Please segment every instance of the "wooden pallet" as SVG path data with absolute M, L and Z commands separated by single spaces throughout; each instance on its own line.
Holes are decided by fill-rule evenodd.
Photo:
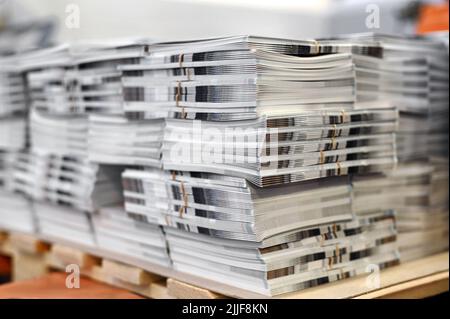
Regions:
M 55 270 L 65 271 L 68 265 L 75 264 L 80 267 L 81 274 L 97 281 L 115 286 L 146 297 L 153 298 L 213 299 L 230 297 L 247 298 L 267 298 L 267 297 L 220 283 L 177 272 L 163 267 L 146 263 L 112 253 L 62 242 L 60 240 L 17 234 L 0 234 L 0 254 L 12 255 L 13 261 L 13 280 L 20 280 L 34 278 Z M 276 297 L 285 299 L 302 298 L 420 298 L 434 295 L 447 291 L 449 286 L 449 254 L 446 252 L 389 268 L 380 272 L 380 282 L 378 287 L 372 287 L 367 284 L 367 276 L 361 276 L 340 281 L 293 293 L 286 294 Z
M 59 244 L 52 244 L 32 236 L 21 234 L 10 234 L 0 233 L 0 254 L 12 257 L 13 261 L 13 280 L 18 281 L 34 279 L 54 271 L 66 271 L 68 265 L 78 265 L 82 276 L 104 283 L 150 298 L 157 299 L 189 298 L 194 299 L 208 299 L 225 298 L 224 296 L 212 292 L 208 290 L 190 285 L 171 278 L 167 278 L 147 271 L 141 268 L 91 254 L 75 247 Z
M 141 299 L 143 298 L 131 292 L 86 278 L 84 277 L 80 278 L 80 286 L 76 289 L 67 289 L 66 282 L 66 274 L 59 272 L 53 272 L 34 279 L 18 281 L 2 285 L 0 285 L 0 299 Z

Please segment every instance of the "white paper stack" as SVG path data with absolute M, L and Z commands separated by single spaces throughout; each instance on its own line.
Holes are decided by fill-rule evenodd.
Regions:
M 160 265 L 167 266 L 171 265 L 165 236 L 160 226 L 132 219 L 128 217 L 123 207 L 119 206 L 113 206 L 100 208 L 97 214 L 93 215 L 93 223 L 97 240 L 98 246 L 104 250 L 125 256 L 129 256 L 142 261 L 146 261 Z
M 161 167 L 161 149 L 163 137 L 164 123 L 164 119 L 158 119 L 142 121 L 130 121 L 126 117 L 119 115 L 90 115 L 89 120 L 88 152 L 89 160 L 96 163 L 136 166 Z
M 400 110 L 400 124 L 397 136 L 398 154 L 399 161 L 421 160 L 426 159 L 430 154 L 448 156 L 448 128 L 449 68 L 448 51 L 442 42 L 419 37 L 411 38 L 402 38 L 389 36 L 371 35 L 357 35 L 339 40 L 320 41 L 323 50 L 327 45 L 332 47 L 339 52 L 357 52 L 352 56 L 356 67 L 357 103 L 361 108 L 371 104 L 377 107 L 382 105 L 395 106 Z
M 163 167 L 167 170 L 199 171 L 239 176 L 244 176 L 258 186 L 268 186 L 350 173 L 380 171 L 391 168 L 395 162 L 395 152 L 391 134 L 395 131 L 397 116 L 394 109 L 358 110 L 353 109 L 355 89 L 355 74 L 352 56 L 346 53 L 310 56 L 319 52 L 317 43 L 253 37 L 229 37 L 209 40 L 155 44 L 149 46 L 146 54 L 135 64 L 122 66 L 125 101 L 124 110 L 130 118 L 147 119 L 169 117 L 163 143 Z M 214 155 L 204 160 L 204 154 L 212 151 Z M 358 141 L 352 138 L 352 134 L 358 134 Z M 177 155 L 174 150 L 181 148 Z
M 11 151 L 17 151 L 23 149 L 26 145 L 26 115 L 28 108 L 25 79 L 24 75 L 19 65 L 19 61 L 17 57 L 14 56 L 10 57 L 0 57 L 0 150 Z
M 31 148 L 30 162 L 31 168 L 28 178 L 32 186 L 29 190 L 29 195 L 33 198 L 40 229 L 43 235 L 54 237 L 85 244 L 95 244 L 95 239 L 90 216 L 101 207 L 122 203 L 122 195 L 120 177 L 121 168 L 116 166 L 104 167 L 88 161 L 88 146 L 89 112 L 97 112 L 96 108 L 87 106 L 84 102 L 82 93 L 86 83 L 85 72 L 80 72 L 80 66 L 70 48 L 66 46 L 53 48 L 33 52 L 25 56 L 23 64 L 28 72 L 27 77 L 29 83 L 32 109 L 30 116 Z
M 337 222 L 352 219 L 352 214 L 350 205 L 351 193 L 350 186 L 346 178 L 339 178 L 328 181 L 312 182 L 267 189 L 255 187 L 244 179 L 211 174 L 178 172 L 173 174 L 132 170 L 126 170 L 123 174 L 125 205 L 127 211 L 135 218 L 166 225 L 189 231 L 207 234 L 211 236 L 252 241 L 260 241 L 268 237 L 288 231 L 320 224 Z
M 58 241 L 62 240 L 67 242 L 79 244 L 87 246 L 95 246 L 96 244 L 94 233 L 92 226 L 91 218 L 91 214 L 82 213 L 78 210 L 72 208 L 61 204 L 56 205 L 45 202 L 33 201 L 32 205 L 38 220 L 39 230 L 41 234 L 51 240 Z
M 370 272 L 370 267 L 384 268 L 399 263 L 395 240 L 396 231 L 392 214 L 375 214 L 345 222 L 319 225 L 277 235 L 260 242 L 254 242 L 215 238 L 210 236 L 183 231 L 173 228 L 165 227 L 174 269 L 266 295 L 272 296 L 299 290 Z
M 429 40 L 360 35 L 333 40 L 297 41 L 246 36 L 181 42 L 139 44 L 134 42 L 72 48 L 65 46 L 27 53 L 21 66 L 26 70 L 32 109 L 30 113 L 31 153 L 18 153 L 15 161 L 8 153 L 0 153 L 0 180 L 33 199 L 41 231 L 45 235 L 99 248 L 135 260 L 153 263 L 269 296 L 282 294 L 373 271 L 373 266 L 384 268 L 399 263 L 399 247 L 404 261 L 448 249 L 448 148 L 444 144 L 448 139 L 448 53 L 442 45 Z M 8 209 L 8 223 L 27 225 L 22 215 L 12 216 Z M 15 84 L 4 76 L 0 91 L 10 93 Z M 10 134 L 3 144 L 11 147 L 23 137 L 19 134 Z M 25 205 L 10 197 L 7 206 L 25 210 Z M 8 128 L 0 128 L 12 133 L 13 122 L 8 114 Z
M 398 238 L 402 261 L 414 259 L 442 251 L 448 248 L 448 172 L 444 169 L 438 170 L 437 166 L 414 163 L 400 165 L 396 170 L 386 176 L 376 176 L 369 178 L 355 177 L 353 182 L 354 192 L 354 207 L 356 215 L 363 215 L 385 210 L 393 210 L 397 211 Z
M 130 217 L 140 222 L 164 225 L 173 266 L 177 270 L 201 276 L 266 295 L 274 295 L 290 292 L 366 272 L 368 264 L 374 264 L 382 268 L 399 262 L 393 211 L 380 212 L 354 219 L 351 201 L 351 186 L 346 178 L 330 178 L 325 180 L 267 188 L 256 187 L 241 178 L 204 173 L 193 173 L 127 170 L 123 174 L 125 207 Z
M 78 89 L 77 86 L 75 74 L 76 69 L 69 51 L 69 46 L 65 45 L 58 46 L 46 49 L 36 50 L 24 55 L 21 60 L 23 67 L 27 72 L 27 81 L 32 109 L 43 112 L 47 114 L 66 114 L 83 113 L 78 107 L 74 95 Z
M 372 35 L 358 35 L 324 42 L 342 53 L 351 51 L 357 53 L 354 57 L 356 67 L 357 105 L 395 106 L 400 109 L 399 129 L 397 136 L 397 153 L 399 161 L 398 169 L 392 172 L 384 172 L 386 176 L 368 180 L 359 177 L 355 179 L 357 194 L 355 201 L 359 203 L 359 211 L 378 209 L 395 209 L 398 214 L 399 241 L 403 260 L 409 260 L 448 249 L 448 164 L 448 122 L 449 108 L 448 99 L 449 77 L 448 50 L 443 42 L 422 38 L 402 38 Z
M 76 76 L 79 87 L 77 98 L 78 102 L 85 110 L 91 114 L 89 118 L 89 159 L 93 162 L 103 164 L 119 164 L 123 165 L 161 167 L 161 146 L 163 134 L 164 122 L 162 118 L 148 121 L 132 122 L 124 115 L 123 100 L 124 96 L 122 82 L 122 73 L 119 69 L 120 65 L 132 65 L 138 62 L 140 57 L 144 55 L 146 46 L 133 41 L 128 41 L 124 43 L 119 42 L 100 45 L 82 46 L 73 49 L 74 60 L 77 66 Z
M 8 152 L 6 153 L 0 153 L 0 229 L 30 234 L 36 232 L 37 228 L 35 215 L 32 209 L 28 191 L 29 187 L 23 175 L 30 176 L 26 172 L 29 166 L 27 153 L 16 153 Z
M 54 115 L 45 113 L 41 111 L 32 110 L 30 114 L 31 148 L 34 153 L 41 154 L 53 154 L 62 156 L 87 157 L 88 121 L 87 116 L 79 115 Z
M 316 42 L 305 42 L 249 37 L 233 37 L 201 41 L 166 43 L 150 45 L 138 63 L 118 67 L 123 71 L 124 109 L 129 119 L 143 121 L 166 117 L 162 153 L 163 171 L 147 168 L 126 170 L 123 174 L 125 208 L 130 218 L 142 222 L 164 226 L 171 258 L 175 269 L 267 295 L 286 293 L 363 273 L 370 263 L 382 268 L 399 262 L 393 211 L 377 212 L 370 216 L 355 217 L 351 203 L 352 191 L 348 178 L 338 176 L 391 170 L 396 163 L 395 132 L 397 128 L 398 110 L 386 105 L 354 108 L 355 92 L 355 75 L 353 58 L 350 53 L 317 55 L 322 47 Z
M 99 44 L 83 44 L 71 47 L 70 54 L 76 69 L 73 75 L 76 79 L 76 89 L 73 94 L 73 98 L 77 103 L 77 108 L 84 113 L 117 114 L 123 114 L 123 97 L 121 79 L 121 71 L 117 69 L 119 65 L 132 65 L 144 53 L 142 45 L 138 45 L 135 41 L 127 41 L 125 42 L 119 42 Z
M 334 176 L 387 170 L 392 169 L 396 162 L 395 141 L 394 135 L 397 125 L 397 113 L 395 109 L 371 109 L 373 110 L 329 111 L 312 111 L 290 116 L 262 117 L 256 120 L 228 122 L 212 122 L 180 120 L 167 120 L 163 146 L 163 163 L 165 169 L 207 172 L 238 176 L 242 176 L 256 185 L 262 187 Z
M 354 68 L 350 54 L 338 54 L 310 57 L 298 57 L 314 53 L 318 45 L 313 42 L 307 42 L 251 37 L 231 37 L 200 41 L 156 44 L 149 47 L 148 52 L 137 64 L 122 66 L 125 101 L 124 108 L 128 115 L 134 118 L 151 118 L 165 116 L 191 119 L 225 121 L 253 119 L 268 112 L 282 114 L 297 113 L 302 110 L 333 109 L 348 109 L 354 100 Z
M 29 200 L 26 196 L 19 179 L 15 177 L 20 171 L 21 162 L 24 155 L 23 152 L 27 145 L 27 121 L 28 103 L 26 81 L 20 65 L 20 57 L 13 55 L 6 57 L 0 57 L 0 229 L 28 233 L 33 233 L 36 229 L 36 224 Z
M 4 190 L 0 188 L 0 228 L 1 230 L 32 234 L 36 232 L 36 222 L 35 217 L 30 200 L 20 194 L 15 193 L 10 190 Z

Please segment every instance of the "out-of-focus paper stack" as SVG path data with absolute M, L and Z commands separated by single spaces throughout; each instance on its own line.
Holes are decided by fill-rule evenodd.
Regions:
M 34 181 L 33 187 L 29 190 L 29 194 L 34 200 L 33 205 L 38 218 L 40 232 L 46 236 L 88 245 L 95 245 L 95 238 L 90 217 L 101 207 L 122 203 L 120 176 L 121 169 L 115 166 L 103 167 L 88 161 L 88 131 L 89 125 L 88 116 L 90 111 L 98 111 L 94 108 L 90 108 L 83 104 L 81 92 L 85 85 L 83 74 L 79 74 L 79 67 L 69 47 L 62 46 L 31 53 L 24 58 L 30 90 L 32 110 L 30 114 L 31 149 L 30 159 L 31 177 Z
M 90 161 L 97 163 L 136 166 L 161 167 L 161 150 L 164 126 L 164 119 L 158 119 L 143 121 L 130 121 L 126 117 L 119 115 L 91 115 L 89 119 L 88 153 Z
M 20 179 L 21 169 L 24 157 L 26 157 L 25 150 L 28 144 L 27 130 L 28 98 L 26 79 L 20 63 L 20 56 L 16 55 L 12 55 L 7 57 L 0 57 L 0 228 L 6 230 L 12 230 L 21 232 L 32 233 L 36 230 L 36 225 L 34 215 L 28 198 Z
M 398 240 L 402 260 L 406 261 L 439 252 L 448 248 L 448 171 L 435 165 L 418 164 L 414 163 L 403 165 L 387 176 L 382 176 L 367 178 L 355 177 L 353 182 L 354 194 L 354 205 L 355 213 L 362 216 L 385 210 L 395 210 L 397 214 L 397 226 L 399 231 Z
M 0 185 L 0 229 L 7 230 L 11 230 L 24 233 L 34 233 L 37 229 L 35 214 L 33 210 L 28 191 L 32 186 L 29 181 L 30 172 L 28 162 L 28 154 L 24 152 L 18 153 L 6 152 L 0 154 Z
M 18 58 L 14 56 L 12 57 L 0 57 L 0 150 L 9 151 L 17 151 L 26 147 L 26 116 L 28 108 L 25 78 L 19 64 Z
M 392 172 L 385 172 L 385 176 L 367 177 L 358 177 L 354 178 L 356 213 L 372 212 L 387 209 L 395 209 L 397 214 L 400 247 L 402 260 L 414 259 L 448 249 L 448 117 L 449 113 L 448 90 L 449 86 L 448 77 L 449 64 L 448 59 L 448 51 L 442 42 L 421 38 L 402 38 L 372 35 L 359 35 L 341 40 L 332 40 L 327 43 L 338 48 L 339 52 L 353 51 L 358 53 L 354 58 L 356 67 L 357 105 L 378 105 L 395 106 L 400 110 L 399 131 L 397 135 L 397 151 L 399 162 L 397 169 Z
M 135 220 L 128 217 L 123 207 L 119 206 L 113 206 L 100 208 L 98 212 L 93 218 L 93 224 L 95 229 L 98 246 L 103 249 L 110 252 L 117 253 L 124 256 L 129 256 L 141 261 L 145 261 L 169 267 L 171 266 L 169 258 L 165 235 L 161 227 L 157 225 Z

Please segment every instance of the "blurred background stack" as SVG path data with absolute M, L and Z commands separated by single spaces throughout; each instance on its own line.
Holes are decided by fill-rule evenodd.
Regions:
M 444 42 L 431 42 L 426 39 L 406 39 L 384 36 L 355 36 L 344 40 L 333 42 L 344 52 L 349 41 L 354 45 L 353 51 L 365 51 L 361 46 L 376 48 L 374 56 L 370 57 L 370 53 L 355 58 L 357 85 L 357 105 L 377 105 L 396 106 L 400 112 L 399 130 L 397 134 L 397 148 L 398 164 L 397 169 L 378 180 L 373 177 L 365 179 L 359 176 L 354 179 L 355 202 L 358 206 L 358 211 L 376 210 L 383 207 L 397 211 L 400 252 L 404 261 L 434 253 L 448 247 L 448 196 L 443 194 L 448 194 L 448 118 L 449 114 L 448 101 L 449 79 L 448 55 Z M 370 209 L 369 202 L 375 207 Z
M 2 204 L 0 206 L 0 227 L 25 232 L 32 233 L 37 230 L 35 217 L 31 208 L 29 188 L 28 182 L 31 174 L 28 155 L 29 147 L 29 131 L 28 118 L 30 102 L 25 70 L 22 64 L 21 54 L 25 51 L 31 50 L 50 45 L 49 40 L 52 34 L 52 24 L 45 21 L 33 20 L 21 23 L 9 23 L 6 4 L 4 0 L 0 5 L 0 195 Z

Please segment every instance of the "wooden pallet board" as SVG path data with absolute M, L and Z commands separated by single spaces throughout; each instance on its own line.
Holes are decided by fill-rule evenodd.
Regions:
M 390 295 L 390 290 L 388 288 L 401 285 L 418 279 L 433 276 L 440 273 L 448 273 L 449 265 L 449 252 L 443 253 L 404 263 L 384 270 L 380 272 L 380 287 L 371 287 L 367 280 L 368 276 L 360 276 L 312 288 L 302 291 L 283 295 L 282 298 L 296 299 L 299 298 L 303 299 L 326 298 L 356 298 L 371 295 L 378 298 Z M 447 276 L 447 287 L 448 285 L 448 274 Z M 443 291 L 439 289 L 438 293 Z
M 87 278 L 80 278 L 80 287 L 75 289 L 68 289 L 66 285 L 66 273 L 52 273 L 33 279 L 20 281 L 2 285 L 0 287 L 0 298 L 3 299 L 86 299 L 141 299 L 141 297 L 126 290 L 115 287 L 105 284 L 96 282 Z
M 404 283 L 398 284 L 356 297 L 358 299 L 375 299 L 382 298 L 387 299 L 422 298 L 434 296 L 438 294 L 443 293 L 449 290 L 449 273 L 448 271 L 408 281 Z
M 268 297 L 224 284 L 182 273 L 161 266 L 143 262 L 126 256 L 121 256 L 114 253 L 64 242 L 57 239 L 39 237 L 29 238 L 15 234 L 3 237 L 3 242 L 0 247 L 7 247 L 6 253 L 13 251 L 13 255 L 17 258 L 29 258 L 20 262 L 37 266 L 38 272 L 45 273 L 53 269 L 65 271 L 67 265 L 76 264 L 80 266 L 82 274 L 97 281 L 116 286 L 149 298 L 187 298 L 191 299 L 202 298 L 212 299 L 233 297 L 242 298 L 268 298 Z M 275 297 L 285 299 L 344 298 L 413 298 L 431 296 L 448 290 L 449 254 L 446 252 L 406 263 L 380 271 L 379 287 L 367 284 L 369 274 Z M 30 270 L 24 269 L 25 273 L 30 274 Z
M 9 234 L 5 232 L 0 231 L 0 254 L 7 256 L 11 256 L 12 254 L 11 242 L 9 239 Z

